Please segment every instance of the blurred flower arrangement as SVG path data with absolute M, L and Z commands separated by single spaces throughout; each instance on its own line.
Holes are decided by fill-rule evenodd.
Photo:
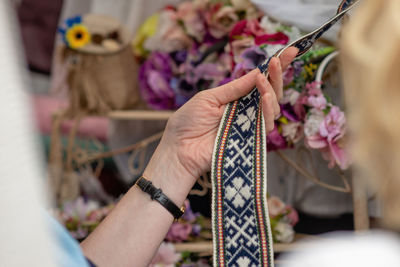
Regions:
M 177 109 L 191 98 L 197 92 L 223 84 L 240 77 L 255 68 L 268 57 L 288 43 L 300 37 L 300 31 L 296 28 L 272 22 L 269 18 L 261 13 L 247 0 L 228 0 L 220 1 L 197 0 L 184 2 L 176 7 L 169 6 L 148 18 L 140 28 L 133 42 L 134 53 L 142 63 L 139 73 L 139 83 L 142 97 L 152 109 Z M 302 139 L 309 148 L 319 150 L 332 168 L 337 165 L 343 170 L 349 167 L 349 159 L 345 150 L 346 120 L 344 113 L 332 103 L 329 97 L 323 93 L 322 84 L 313 82 L 315 74 L 320 62 L 315 60 L 334 52 L 332 47 L 313 49 L 291 64 L 284 74 L 284 98 L 280 101 L 281 115 L 275 122 L 276 127 L 268 136 L 268 151 L 292 147 Z
M 202 229 L 202 225 L 204 224 L 204 217 L 199 214 L 193 212 L 190 205 L 189 200 L 185 200 L 185 212 L 180 219 L 172 224 L 167 234 L 165 239 L 170 242 L 178 242 L 191 241 L 195 239 L 195 238 L 199 236 Z
M 78 240 L 82 240 L 88 236 L 99 224 L 110 212 L 114 206 L 114 204 L 112 204 L 102 207 L 100 205 L 97 201 L 90 200 L 86 200 L 81 196 L 75 200 L 65 202 L 59 209 L 55 211 L 55 216 L 67 229 L 74 238 Z
M 172 243 L 204 241 L 212 238 L 210 222 L 200 214 L 192 211 L 189 200 L 185 200 L 186 211 L 180 220 L 172 224 L 165 238 L 165 242 L 162 243 L 150 266 L 173 266 L 196 267 L 202 267 L 211 266 L 209 260 L 201 257 L 197 254 L 188 252 L 177 253 Z M 96 201 L 80 197 L 73 201 L 67 201 L 58 209 L 54 213 L 55 217 L 65 226 L 73 237 L 80 241 L 86 238 L 100 223 L 111 211 L 115 203 L 104 206 L 102 206 Z M 273 196 L 268 198 L 268 206 L 273 236 L 274 242 L 288 243 L 293 241 L 294 233 L 293 227 L 298 221 L 298 214 L 292 207 L 282 202 L 279 198 Z
M 297 223 L 299 221 L 299 217 L 297 212 L 294 208 L 289 205 L 285 204 L 282 200 L 275 196 L 270 196 L 267 201 L 272 233 L 274 242 L 285 243 L 289 243 L 293 241 L 295 233 L 293 228 Z

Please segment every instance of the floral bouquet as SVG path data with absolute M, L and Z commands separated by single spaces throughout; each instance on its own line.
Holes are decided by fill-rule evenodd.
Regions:
M 211 230 L 205 218 L 201 215 L 192 211 L 189 200 L 185 200 L 185 214 L 177 221 L 172 224 L 163 242 L 154 257 L 150 266 L 169 266 L 202 267 L 211 266 L 208 259 L 200 257 L 197 253 L 185 252 L 180 253 L 176 252 L 173 243 L 190 242 L 202 240 L 209 240 L 211 237 Z M 100 223 L 111 211 L 115 204 L 111 204 L 103 207 L 96 201 L 80 197 L 73 201 L 67 201 L 58 209 L 53 213 L 57 218 L 67 229 L 74 238 L 80 241 L 86 238 Z M 286 243 L 293 241 L 294 235 L 293 227 L 298 221 L 298 213 L 290 206 L 285 204 L 278 197 L 268 197 L 268 206 L 273 237 L 275 242 Z
M 110 212 L 114 206 L 114 204 L 109 205 L 101 207 L 99 203 L 93 200 L 86 200 L 81 196 L 75 200 L 65 202 L 59 209 L 55 211 L 55 216 L 67 229 L 74 238 L 78 240 L 82 240 L 88 236 L 99 224 Z
M 297 28 L 275 23 L 256 9 L 248 0 L 226 0 L 222 1 L 196 0 L 184 2 L 176 7 L 169 6 L 148 18 L 138 31 L 133 43 L 134 53 L 142 63 L 139 73 L 140 90 L 143 98 L 152 109 L 177 109 L 199 91 L 218 86 L 240 77 L 252 70 L 282 47 L 301 36 Z M 342 169 L 349 167 L 349 160 L 345 150 L 346 120 L 343 112 L 331 102 L 330 97 L 323 93 L 323 85 L 314 81 L 316 71 L 323 57 L 334 51 L 331 47 L 314 49 L 292 63 L 284 74 L 284 98 L 280 101 L 281 113 L 275 122 L 276 127 L 268 136 L 268 151 L 292 147 L 302 139 L 309 148 L 319 150 L 332 168 L 337 165 Z
M 170 242 L 174 242 L 177 243 L 187 241 L 191 241 L 200 235 L 204 221 L 204 217 L 199 214 L 193 212 L 190 206 L 189 200 L 185 200 L 185 211 L 181 218 L 177 221 L 172 224 L 167 234 L 165 239 Z
M 275 196 L 271 196 L 273 197 L 269 197 L 267 201 L 268 207 L 273 238 L 274 242 L 285 243 L 289 243 L 293 241 L 295 233 L 293 228 L 297 223 L 299 219 L 298 213 L 294 208 L 289 205 L 285 204 L 282 200 Z

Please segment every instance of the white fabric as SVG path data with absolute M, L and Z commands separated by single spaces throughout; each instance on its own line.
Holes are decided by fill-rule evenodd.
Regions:
M 168 5 L 174 5 L 182 0 L 112 0 L 114 1 L 106 0 L 64 0 L 61 18 L 61 22 L 66 18 L 76 15 L 80 15 L 88 13 L 103 14 L 108 15 L 120 21 L 124 25 L 133 33 L 148 16 Z
M 275 0 L 251 0 L 257 7 L 276 20 L 290 25 L 294 25 L 306 32 L 312 31 L 336 14 L 340 0 L 287 0 L 283 1 Z M 330 31 L 324 34 L 324 38 L 334 41 L 337 39 L 337 33 L 340 25 L 335 25 Z
M 298 252 L 290 254 L 283 258 L 283 262 L 282 267 L 296 267 L 300 266 L 315 267 L 354 267 L 358 266 L 369 267 L 375 267 L 379 266 L 390 267 L 396 267 L 400 266 L 400 240 L 396 234 L 384 232 L 368 232 L 363 234 L 337 233 L 321 236 L 321 239 L 315 239 L 312 241 L 298 244 L 300 248 Z
M 1 212 L 0 227 L 0 266 L 41 266 L 45 267 L 56 266 L 51 249 L 55 245 L 49 232 L 49 226 L 44 217 L 44 205 L 45 207 L 43 184 L 45 177 L 42 166 L 43 158 L 38 152 L 40 148 L 37 141 L 33 124 L 33 116 L 28 96 L 24 91 L 28 91 L 26 74 L 23 68 L 21 40 L 17 39 L 18 30 L 14 10 L 10 6 L 10 1 L 0 1 L 0 82 L 1 87 L 0 94 L 0 124 L 2 125 L 0 137 L 0 208 Z

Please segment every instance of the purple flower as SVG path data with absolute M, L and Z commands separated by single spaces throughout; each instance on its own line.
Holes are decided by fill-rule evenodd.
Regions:
M 293 107 L 290 103 L 286 103 L 288 104 L 280 104 L 282 116 L 283 114 L 285 117 L 291 121 L 295 122 L 299 122 L 300 120 L 296 114 Z
M 139 81 L 140 89 L 143 99 L 147 102 L 149 106 L 155 109 L 176 109 L 175 98 L 175 94 L 173 90 L 170 85 L 170 81 L 172 77 L 173 73 L 173 62 L 169 55 L 165 53 L 159 52 L 155 52 L 150 55 L 148 59 L 144 62 L 139 71 Z
M 219 69 L 217 64 L 209 63 L 202 63 L 197 66 L 193 66 L 190 62 L 186 62 L 180 65 L 179 72 L 182 73 L 182 77 L 179 80 L 177 87 L 177 94 L 182 95 L 183 99 L 190 99 L 193 95 L 202 90 L 208 89 L 214 87 L 218 85 L 220 81 L 224 79 L 225 73 Z
M 304 62 L 302 61 L 297 61 L 293 62 L 291 66 L 292 66 L 294 70 L 294 75 L 293 73 L 294 77 L 295 77 L 299 76 L 303 70 L 303 68 Z
M 257 46 L 253 46 L 246 49 L 241 53 L 240 58 L 241 61 L 237 64 L 236 65 L 233 71 L 232 76 L 232 77 L 237 78 L 241 77 L 242 76 L 248 72 L 254 69 L 259 65 L 264 62 L 267 56 L 265 52 L 260 48 Z
M 194 222 L 199 215 L 199 213 L 194 213 L 191 208 L 190 203 L 188 199 L 186 199 L 184 203 L 185 203 L 185 211 L 182 217 L 182 219 L 183 219 L 188 222 Z
M 278 150 L 279 149 L 283 149 L 287 147 L 287 145 L 284 137 L 280 134 L 276 125 L 275 125 L 274 129 L 267 135 L 267 147 L 268 151 Z
M 166 236 L 166 240 L 167 240 L 171 242 L 182 242 L 187 240 L 189 236 L 192 232 L 192 225 L 191 225 L 187 223 L 174 222 L 171 226 Z
M 200 224 L 194 224 L 192 228 L 192 233 L 193 235 L 198 236 L 200 233 L 202 228 Z
M 170 55 L 177 65 L 178 65 L 186 61 L 188 54 L 189 53 L 185 50 L 180 50 L 182 51 L 176 51 L 171 53 Z

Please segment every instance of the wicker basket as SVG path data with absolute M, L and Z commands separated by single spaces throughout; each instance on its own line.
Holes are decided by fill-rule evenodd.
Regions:
M 115 20 L 106 16 L 89 14 L 84 16 L 83 23 L 90 31 L 99 34 L 106 34 L 111 31 L 118 33 L 120 41 L 112 46 L 108 45 L 97 45 L 90 43 L 79 49 L 72 49 L 62 45 L 58 51 L 57 62 L 64 70 L 65 74 L 65 83 L 67 84 L 69 99 L 68 115 L 73 117 L 78 114 L 103 115 L 112 110 L 134 109 L 140 101 L 140 97 L 137 86 L 137 75 L 138 67 L 133 55 L 130 44 L 131 39 L 124 28 Z

